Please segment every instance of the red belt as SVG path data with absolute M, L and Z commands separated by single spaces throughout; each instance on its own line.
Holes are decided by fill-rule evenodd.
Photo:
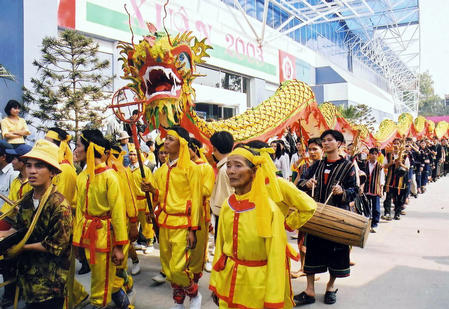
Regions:
M 88 239 L 89 239 L 89 243 L 90 259 L 91 264 L 95 264 L 96 263 L 95 254 L 95 248 L 98 237 L 97 229 L 98 229 L 102 228 L 103 224 L 101 221 L 106 220 L 108 220 L 112 217 L 108 214 L 103 216 L 92 216 L 88 214 L 84 214 L 84 216 L 87 220 L 91 220 L 91 221 L 88 227 L 83 236 L 83 238 Z
M 263 266 L 267 265 L 267 260 L 241 260 L 231 256 L 232 257 L 228 257 L 232 260 L 237 264 L 252 267 L 256 267 Z
M 146 198 L 146 196 L 137 196 L 136 199 L 139 200 L 145 200 Z
M 227 259 L 229 258 L 234 261 L 237 265 L 242 265 L 250 267 L 258 267 L 267 265 L 267 260 L 243 260 L 236 258 L 232 256 L 228 256 L 224 254 L 222 254 L 218 261 L 217 261 L 213 267 L 214 270 L 219 271 L 223 270 L 225 267 Z

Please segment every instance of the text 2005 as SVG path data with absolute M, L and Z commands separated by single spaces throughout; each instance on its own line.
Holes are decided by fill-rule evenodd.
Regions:
M 239 37 L 235 37 L 228 33 L 225 37 L 227 44 L 226 50 L 229 54 L 233 56 L 235 55 L 239 57 L 247 57 L 251 60 L 255 60 L 263 62 L 263 50 L 259 47 L 256 46 L 252 43 L 246 41 Z

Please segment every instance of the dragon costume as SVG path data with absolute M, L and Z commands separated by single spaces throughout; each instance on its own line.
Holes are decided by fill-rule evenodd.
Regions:
M 383 147 L 389 144 L 395 137 L 413 136 L 420 137 L 436 135 L 440 138 L 448 135 L 449 124 L 441 121 L 436 128 L 434 123 L 420 116 L 414 120 L 410 114 L 401 114 L 397 123 L 388 119 L 382 121 L 377 132 L 372 134 L 364 125 L 355 125 L 344 119 L 333 104 L 325 103 L 318 107 L 313 93 L 310 87 L 301 81 L 292 80 L 281 83 L 275 94 L 257 106 L 226 120 L 207 122 L 198 116 L 194 110 L 195 92 L 192 84 L 194 79 L 200 75 L 196 74 L 196 65 L 203 63 L 208 56 L 207 51 L 211 48 L 204 39 L 200 41 L 190 31 L 171 37 L 165 32 L 157 32 L 153 25 L 148 24 L 149 33 L 138 44 L 121 42 L 119 46 L 124 75 L 121 77 L 130 81 L 126 88 L 134 93 L 136 102 L 143 104 L 142 110 L 150 131 L 157 128 L 163 129 L 176 124 L 180 124 L 202 141 L 208 144 L 209 138 L 215 131 L 227 130 L 240 142 L 256 139 L 266 140 L 275 135 L 281 136 L 287 128 L 295 130 L 300 129 L 306 140 L 310 137 L 317 136 L 324 130 L 329 128 L 341 130 L 349 140 L 358 135 L 363 144 L 371 147 L 376 145 Z

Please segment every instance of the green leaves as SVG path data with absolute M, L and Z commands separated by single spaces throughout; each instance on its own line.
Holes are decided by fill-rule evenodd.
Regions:
M 101 60 L 97 57 L 99 45 L 91 39 L 73 30 L 64 30 L 57 38 L 51 37 L 44 38 L 42 42 L 41 57 L 32 62 L 38 71 L 38 75 L 31 80 L 33 90 L 24 89 L 24 101 L 29 104 L 33 116 L 41 120 L 39 128 L 43 129 L 48 122 L 54 122 L 62 128 L 77 133 L 87 124 L 96 126 L 102 122 L 108 105 L 110 94 L 104 91 L 112 84 L 112 76 L 105 76 L 104 70 L 109 68 L 110 64 L 108 60 Z

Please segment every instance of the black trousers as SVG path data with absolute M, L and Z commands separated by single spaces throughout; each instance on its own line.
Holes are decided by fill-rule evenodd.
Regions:
M 389 192 L 387 192 L 385 201 L 384 202 L 384 214 L 386 215 L 390 215 L 391 213 L 391 205 L 393 201 L 394 207 L 394 215 L 396 216 L 400 216 L 400 214 L 403 209 L 404 203 L 405 205 L 406 193 L 406 189 L 401 189 L 398 193 L 398 188 L 389 188 Z
M 62 309 L 64 304 L 64 298 L 54 298 L 43 302 L 37 303 L 27 303 L 26 305 L 26 309 Z

